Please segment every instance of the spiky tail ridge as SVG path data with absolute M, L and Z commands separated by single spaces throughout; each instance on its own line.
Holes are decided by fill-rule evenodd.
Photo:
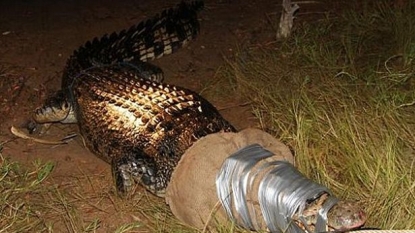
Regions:
M 101 37 L 100 39 L 96 38 L 82 46 L 78 50 L 74 51 L 73 55 L 68 59 L 63 76 L 62 88 L 68 88 L 68 86 L 80 71 L 98 65 L 105 65 L 134 60 L 135 61 L 149 61 L 174 52 L 185 45 L 191 40 L 195 38 L 199 31 L 200 26 L 197 18 L 197 14 L 203 7 L 203 1 L 196 1 L 189 3 L 182 2 L 175 7 L 164 11 L 161 13 L 126 30 Z

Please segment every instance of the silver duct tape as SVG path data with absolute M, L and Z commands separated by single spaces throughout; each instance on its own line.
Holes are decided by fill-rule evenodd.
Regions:
M 324 203 L 322 207 L 318 212 L 316 225 L 315 227 L 315 231 L 318 232 L 324 232 L 328 229 L 326 229 L 327 221 L 327 215 L 329 210 L 339 201 L 336 197 L 332 196 L 329 196 L 329 197 Z
M 258 144 L 254 144 L 243 148 L 230 156 L 225 160 L 216 178 L 216 185 L 218 197 L 229 218 L 239 225 L 247 229 L 254 230 L 264 230 L 262 229 L 257 229 L 258 225 L 256 221 L 256 214 L 249 210 L 254 210 L 252 202 L 247 203 L 247 192 L 257 192 L 262 216 L 269 231 L 273 232 L 296 233 L 302 233 L 306 232 L 296 224 L 293 223 L 292 216 L 303 211 L 308 200 L 316 198 L 324 192 L 331 194 L 327 188 L 307 178 L 303 175 L 291 164 L 285 161 L 275 161 L 264 162 L 263 160 L 271 157 L 275 155 Z M 319 214 L 316 231 L 325 231 L 328 210 L 338 201 L 332 198 Z M 260 172 L 265 172 L 260 181 L 258 190 L 252 190 L 253 183 Z
M 253 181 L 253 177 L 249 177 L 251 168 L 261 160 L 272 156 L 274 154 L 264 149 L 255 143 L 254 145 L 246 147 L 240 150 L 226 159 L 217 177 L 216 182 L 217 192 L 219 199 L 227 214 L 233 221 L 235 221 L 244 228 L 254 230 L 254 224 L 249 212 L 246 199 L 246 194 Z M 236 220 L 241 218 L 241 221 Z

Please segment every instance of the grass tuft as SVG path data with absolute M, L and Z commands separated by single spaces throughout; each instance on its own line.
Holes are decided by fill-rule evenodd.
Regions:
M 275 48 L 242 50 L 234 60 L 228 60 L 222 76 L 224 83 L 232 83 L 234 92 L 242 95 L 253 102 L 253 111 L 263 129 L 273 134 L 294 149 L 298 168 L 309 177 L 328 186 L 338 197 L 359 200 L 369 214 L 368 225 L 388 229 L 415 229 L 415 221 L 415 191 L 413 167 L 415 160 L 415 126 L 413 118 L 415 114 L 414 70 L 415 17 L 412 13 L 414 6 L 410 0 L 406 8 L 394 8 L 386 1 L 378 1 L 369 7 L 352 9 L 339 16 L 324 19 L 312 24 L 307 22 L 299 25 L 290 39 L 277 43 Z
M 52 163 L 42 163 L 38 161 L 34 162 L 32 170 L 24 170 L 18 163 L 10 162 L 3 157 L 0 150 L 0 161 L 1 165 L 0 170 L 0 188 L 2 194 L 0 200 L 0 232 L 46 232 L 50 231 L 50 227 L 42 216 L 42 213 L 38 211 L 36 203 L 32 198 L 41 194 L 44 190 L 41 185 L 45 181 L 52 171 L 54 166 Z

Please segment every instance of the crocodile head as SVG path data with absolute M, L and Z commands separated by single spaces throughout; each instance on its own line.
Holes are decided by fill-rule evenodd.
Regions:
M 35 122 L 40 124 L 47 123 L 59 122 L 64 123 L 77 123 L 76 118 L 72 104 L 68 100 L 66 96 L 62 91 L 58 91 L 53 95 L 46 100 L 44 105 L 40 108 L 36 109 L 33 115 L 33 118 Z

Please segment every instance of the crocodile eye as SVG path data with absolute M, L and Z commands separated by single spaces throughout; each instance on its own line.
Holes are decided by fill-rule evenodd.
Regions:
M 68 102 L 65 101 L 62 105 L 62 108 L 65 109 L 69 108 L 69 106 Z

